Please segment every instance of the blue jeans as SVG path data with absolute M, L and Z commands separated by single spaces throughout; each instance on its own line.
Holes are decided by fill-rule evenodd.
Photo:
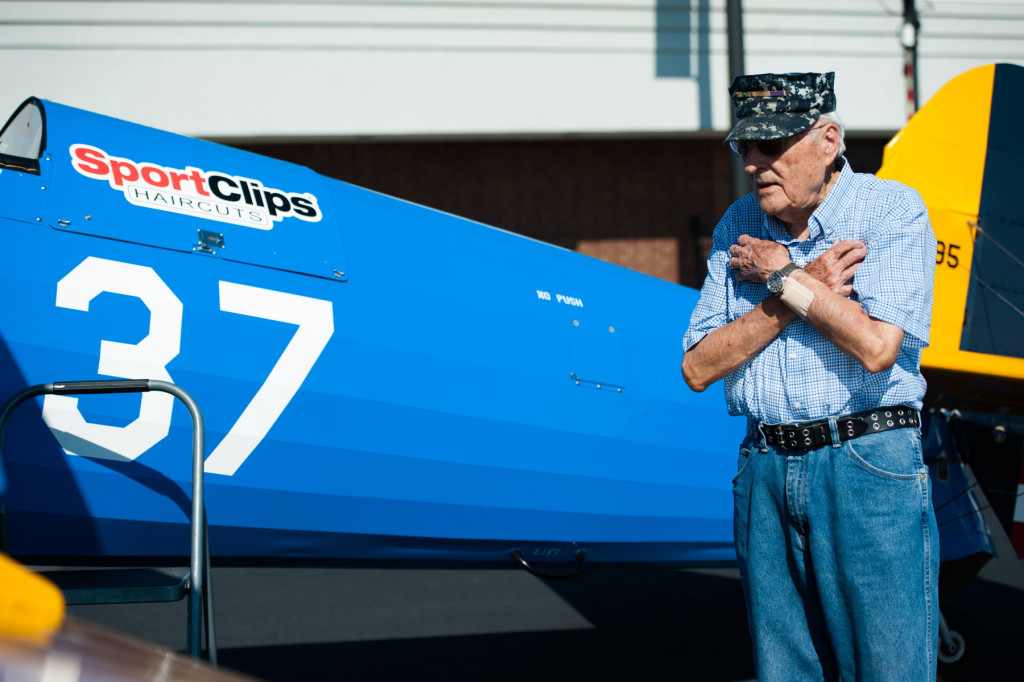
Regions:
M 866 680 L 931 681 L 935 679 L 938 626 L 938 535 L 918 429 L 905 428 L 869 435 L 795 455 L 765 445 L 762 438 L 749 435 L 741 446 L 737 476 L 734 480 L 734 524 L 736 548 L 745 593 L 758 682 L 778 680 Z

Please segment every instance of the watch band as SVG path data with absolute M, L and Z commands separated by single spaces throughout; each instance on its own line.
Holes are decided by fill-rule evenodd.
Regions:
M 791 262 L 769 275 L 766 283 L 771 294 L 778 295 L 783 291 L 784 286 L 787 276 L 798 268 L 795 262 Z

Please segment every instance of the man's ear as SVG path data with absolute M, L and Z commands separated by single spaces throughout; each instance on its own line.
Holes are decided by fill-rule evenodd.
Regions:
M 821 138 L 823 142 L 823 152 L 830 163 L 834 163 L 838 157 L 839 143 L 839 129 L 837 124 L 829 122 L 821 132 Z

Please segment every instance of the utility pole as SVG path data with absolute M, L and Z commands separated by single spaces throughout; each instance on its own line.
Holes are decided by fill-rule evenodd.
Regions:
M 907 94 L 907 99 L 906 103 L 908 120 L 917 112 L 918 106 L 917 39 L 920 26 L 919 20 L 915 5 L 915 0 L 904 0 L 904 11 L 903 15 L 904 21 L 901 32 L 901 42 L 904 52 L 904 75 Z
M 726 4 L 727 16 L 729 82 L 731 83 L 736 77 L 745 74 L 742 15 L 742 0 L 727 0 Z M 732 186 L 734 199 L 738 199 L 750 191 L 750 184 L 744 168 L 744 162 L 739 157 L 733 157 L 731 167 Z M 732 127 L 737 123 L 730 99 L 730 107 Z

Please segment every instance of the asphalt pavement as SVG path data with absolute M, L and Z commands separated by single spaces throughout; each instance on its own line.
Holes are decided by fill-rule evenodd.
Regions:
M 741 586 L 735 569 L 670 570 L 666 569 L 590 570 L 572 580 L 543 580 L 518 569 L 471 570 L 214 568 L 213 576 L 220 665 L 269 681 L 343 679 L 349 682 L 415 677 L 418 681 L 510 680 L 538 682 L 574 680 L 700 680 L 730 682 L 753 679 Z M 1000 558 L 991 561 L 961 593 L 943 598 L 943 610 L 967 640 L 962 664 L 941 672 L 941 680 L 1024 680 L 1020 647 L 1024 637 L 1024 562 L 1016 559 L 1003 532 L 993 523 Z M 68 607 L 72 615 L 175 650 L 184 650 L 186 606 L 182 603 Z

